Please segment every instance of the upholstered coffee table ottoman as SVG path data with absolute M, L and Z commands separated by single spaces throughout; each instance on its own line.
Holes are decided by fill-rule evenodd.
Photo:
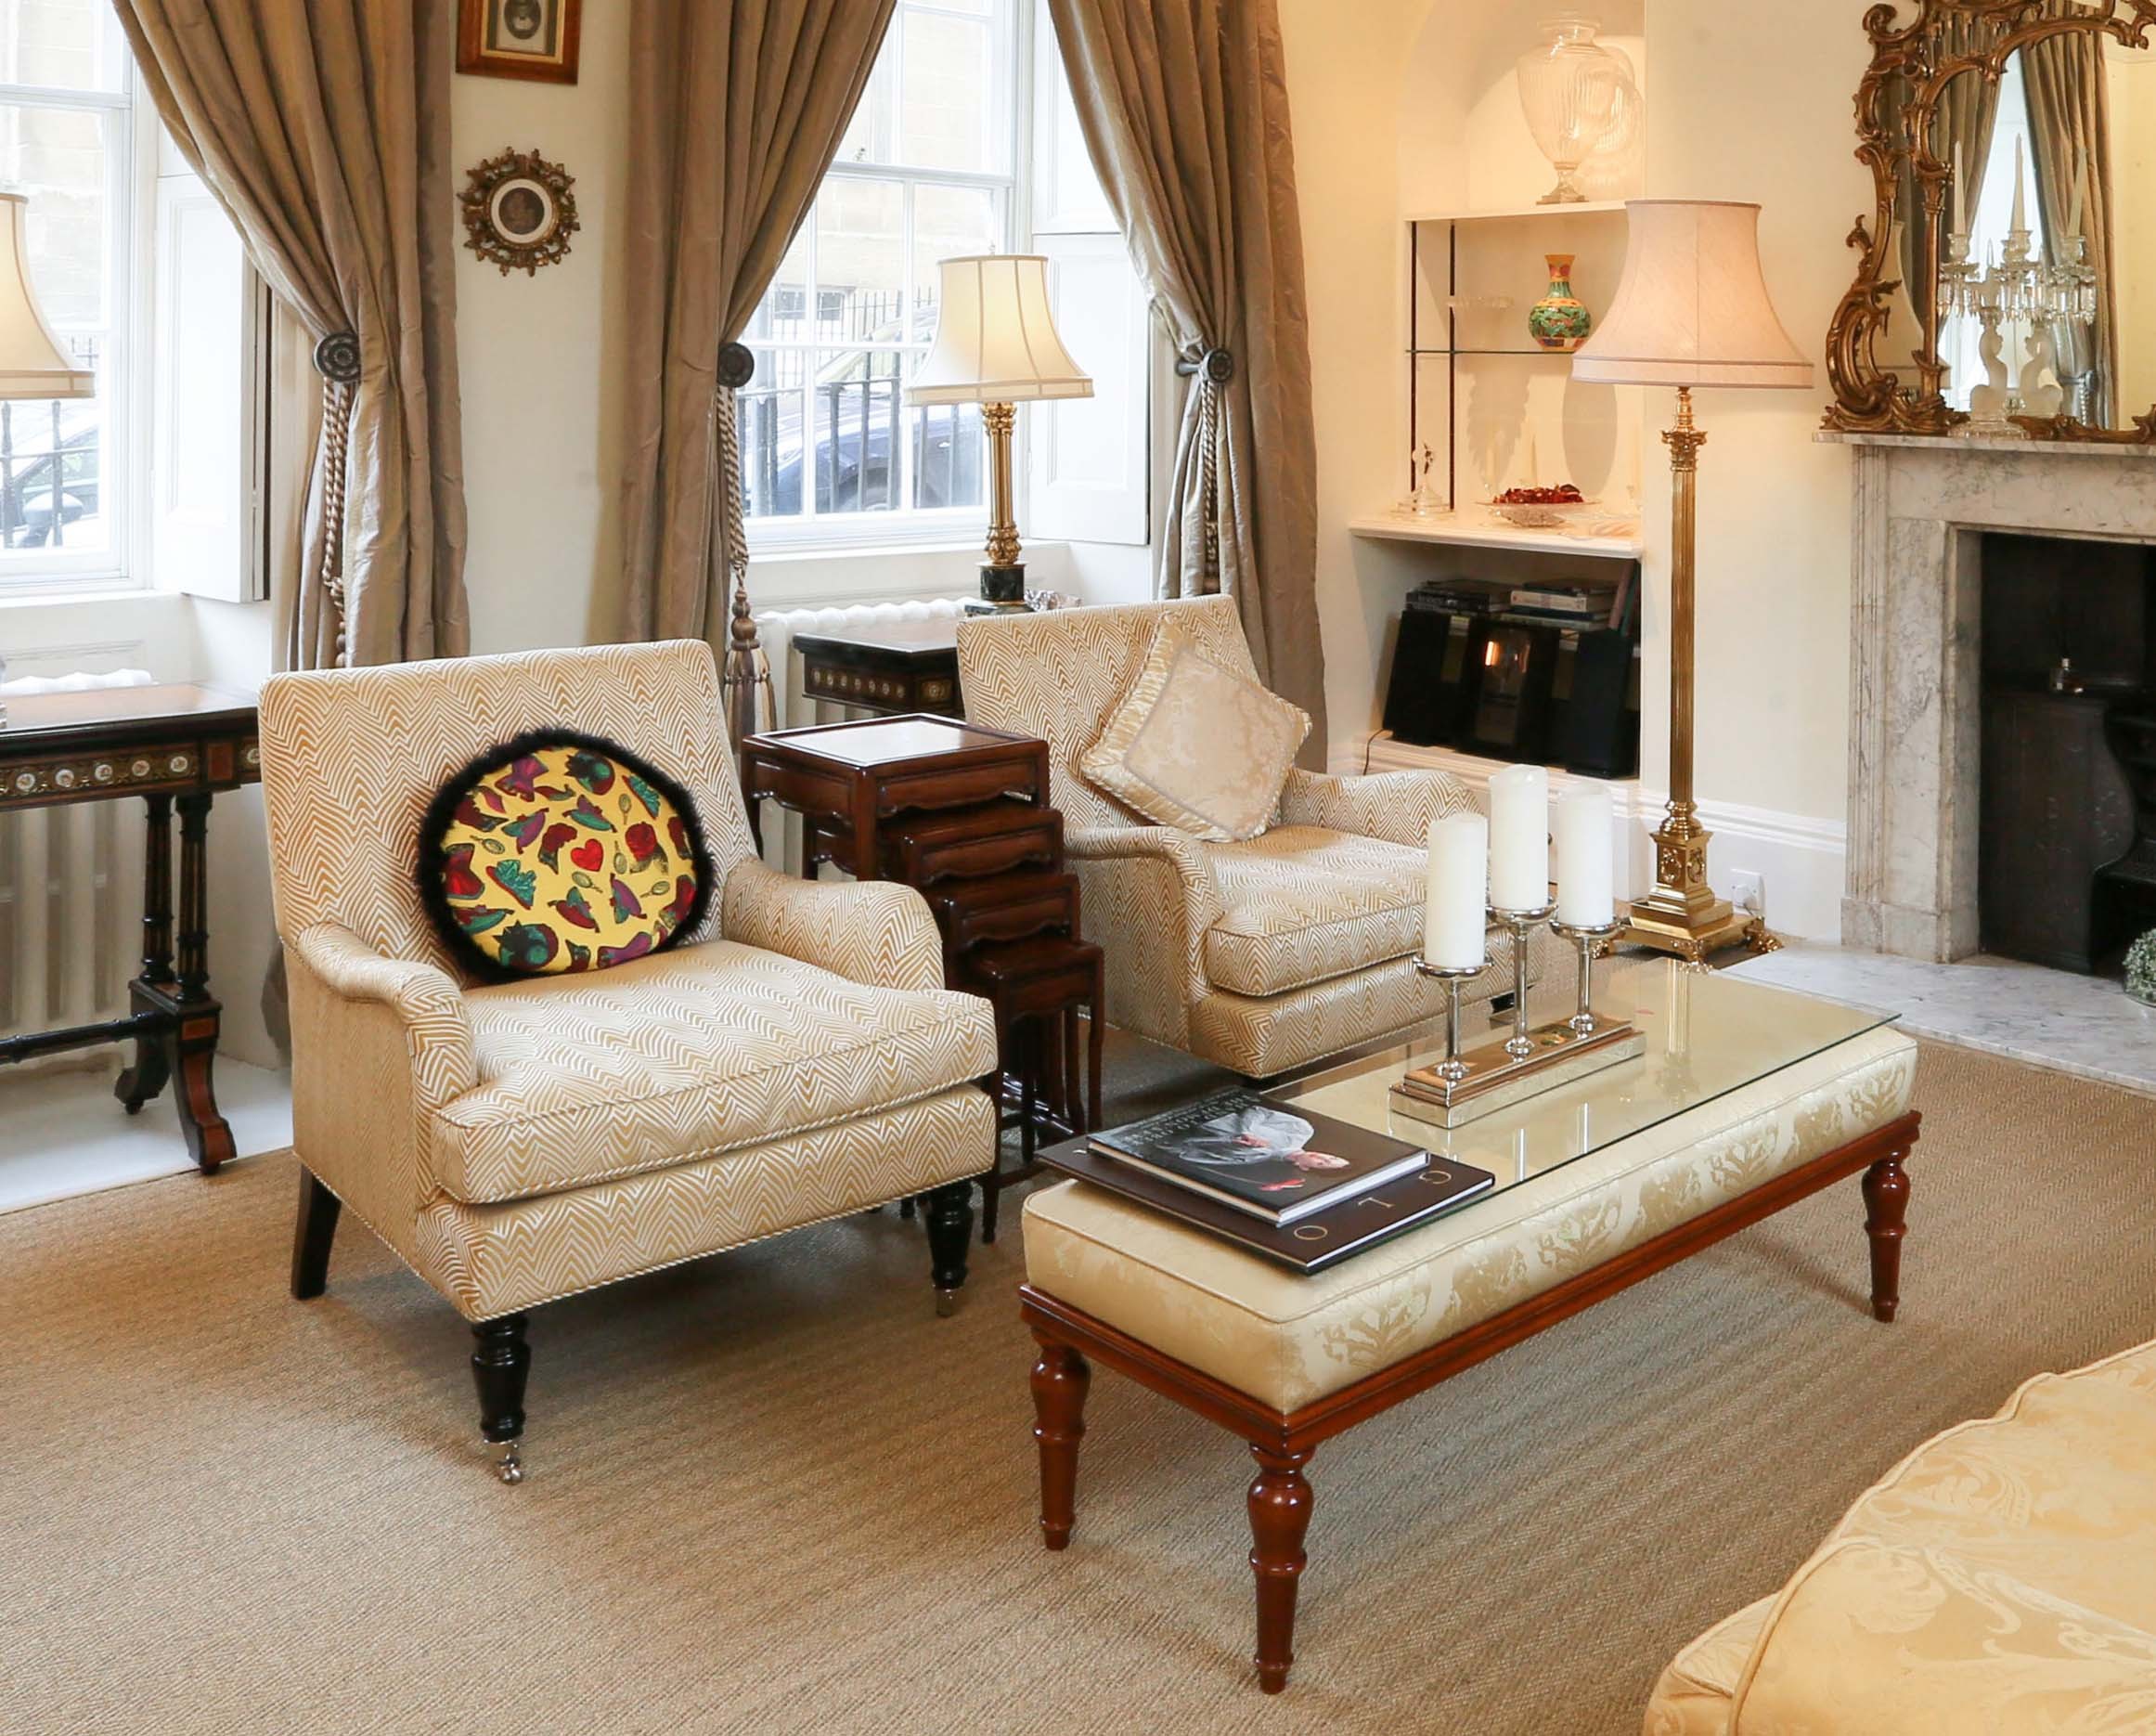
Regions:
M 1862 1171 L 1874 1315 L 1893 1319 L 1909 1182 L 1903 1164 L 1916 1142 L 1916 1046 L 1876 1017 L 1802 996 L 1658 962 L 1619 965 L 1596 1003 L 1643 1029 L 1646 1055 L 1452 1132 L 1389 1117 L 1389 1085 L 1430 1056 L 1425 1043 L 1359 1056 L 1283 1088 L 1283 1095 L 1495 1172 L 1500 1188 L 1449 1215 L 1310 1277 L 1297 1275 L 1145 1208 L 1075 1180 L 1034 1195 L 1025 1208 L 1023 1311 L 1040 1350 L 1032 1373 L 1041 1477 L 1040 1529 L 1048 1548 L 1064 1549 L 1073 1535 L 1076 1467 L 1091 1360 L 1111 1367 L 1243 1437 L 1259 1467 L 1247 1496 L 1258 1610 L 1257 1673 L 1267 1692 L 1285 1687 L 1312 1491 L 1304 1470 L 1323 1441 L 1819 1189 Z

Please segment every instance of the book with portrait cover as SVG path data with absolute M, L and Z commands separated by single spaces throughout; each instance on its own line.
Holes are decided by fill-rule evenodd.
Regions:
M 1430 1155 L 1420 1147 L 1239 1088 L 1230 1088 L 1180 1108 L 1092 1135 L 1092 1147 L 1110 1159 L 1278 1224 L 1290 1224 L 1344 1198 L 1371 1190 L 1424 1167 Z

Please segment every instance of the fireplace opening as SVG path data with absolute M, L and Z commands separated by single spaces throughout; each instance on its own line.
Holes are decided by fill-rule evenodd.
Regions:
M 1981 767 L 1978 898 L 1982 951 L 2082 973 L 2113 972 L 2133 938 L 2156 925 L 2156 669 L 2150 628 L 2156 618 L 2156 551 L 2141 545 L 1989 533 L 1982 538 Z

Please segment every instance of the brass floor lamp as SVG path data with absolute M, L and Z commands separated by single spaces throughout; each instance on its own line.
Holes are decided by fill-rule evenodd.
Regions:
M 1632 903 L 1625 939 L 1700 964 L 1710 952 L 1743 939 L 1762 952 L 1779 946 L 1762 920 L 1715 895 L 1707 877 L 1708 832 L 1698 823 L 1694 790 L 1697 475 L 1698 453 L 1708 435 L 1694 423 L 1691 393 L 1695 387 L 1805 389 L 1813 384 L 1813 369 L 1775 314 L 1758 255 L 1759 205 L 1731 202 L 1628 201 L 1628 248 L 1619 290 L 1594 334 L 1574 356 L 1573 378 L 1585 382 L 1674 386 L 1678 393 L 1676 424 L 1666 432 L 1673 486 L 1672 565 L 1669 804 L 1662 825 L 1655 833 L 1655 887 L 1648 896 Z

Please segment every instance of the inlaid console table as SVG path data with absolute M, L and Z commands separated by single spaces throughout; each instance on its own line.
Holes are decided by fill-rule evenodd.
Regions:
M 256 709 L 252 696 L 199 685 L 158 685 L 20 696 L 10 699 L 0 732 L 0 812 L 138 796 L 148 807 L 142 968 L 130 986 L 130 1014 L 114 1020 L 0 1039 L 0 1063 L 110 1042 L 134 1041 L 133 1064 L 121 1073 L 114 1093 L 132 1115 L 174 1080 L 181 1129 L 192 1157 L 206 1175 L 235 1153 L 229 1126 L 215 1107 L 212 1075 L 222 1006 L 207 989 L 206 826 L 213 795 L 259 780 Z M 177 808 L 180 832 L 176 952 L 173 887 L 172 813 Z
M 916 621 L 797 634 L 793 642 L 804 658 L 804 692 L 807 697 L 886 716 L 925 713 L 962 719 L 954 619 Z

